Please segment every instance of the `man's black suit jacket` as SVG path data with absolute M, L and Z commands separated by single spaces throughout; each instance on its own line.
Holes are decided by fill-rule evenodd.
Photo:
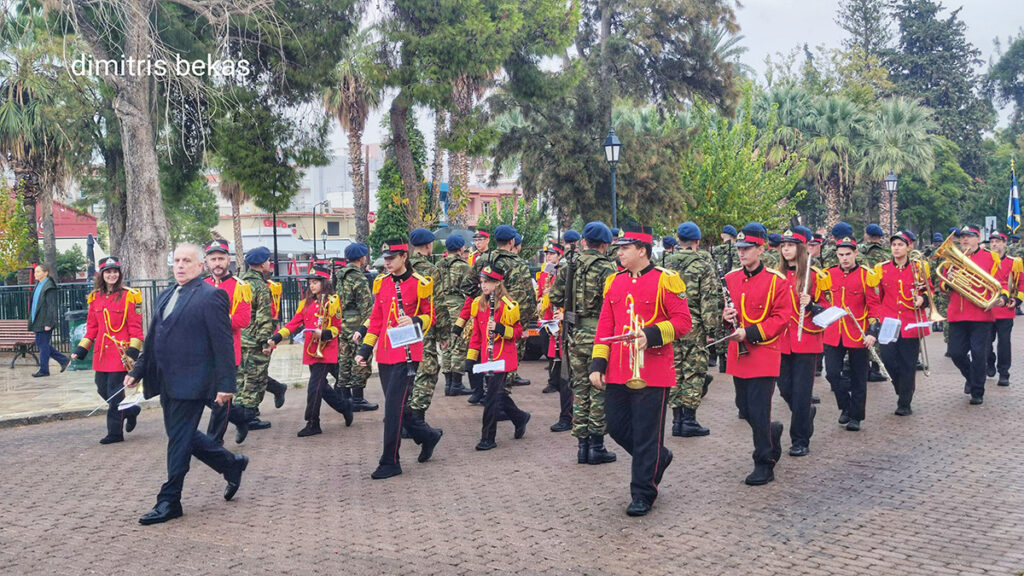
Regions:
M 233 339 L 230 323 L 229 300 L 226 292 L 207 283 L 199 277 L 183 285 L 172 313 L 164 320 L 163 312 L 177 284 L 158 295 L 143 350 L 131 374 L 143 380 L 144 397 L 149 398 L 162 394 L 169 398 L 184 400 L 210 400 L 215 398 L 217 393 L 234 393 L 236 389 L 236 374 Z

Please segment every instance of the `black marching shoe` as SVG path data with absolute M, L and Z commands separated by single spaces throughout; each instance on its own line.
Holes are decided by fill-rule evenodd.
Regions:
M 682 407 L 674 407 L 672 410 L 673 414 L 672 429 L 672 436 L 677 437 L 682 437 L 681 425 L 682 427 Z
M 615 462 L 617 458 L 615 453 L 607 450 L 604 445 L 604 435 L 591 435 L 588 456 L 588 463 L 592 465 L 597 465 L 607 463 Z
M 756 466 L 753 472 L 745 478 L 745 484 L 752 486 L 757 486 L 764 485 L 774 480 L 773 468 L 769 466 Z
M 240 455 L 235 455 L 235 466 L 233 471 L 224 474 L 227 484 L 223 496 L 225 500 L 230 501 L 238 491 L 243 473 L 247 467 L 249 460 L 248 456 Z
M 969 403 L 971 405 L 979 405 L 983 403 L 983 397 L 975 395 L 972 395 L 970 400 Z
M 484 387 L 481 383 L 477 385 L 473 386 L 471 393 L 467 401 L 469 404 L 482 406 L 485 394 Z
M 371 479 L 387 479 L 402 474 L 402 470 L 400 465 L 395 464 L 393 465 L 379 465 L 375 471 L 371 475 Z
M 970 383 L 966 381 L 965 382 L 963 390 L 965 395 L 969 395 L 971 394 L 971 390 Z
M 845 427 L 847 431 L 860 431 L 861 429 L 860 421 L 855 419 L 851 418 Z
M 905 416 L 910 415 L 913 413 L 910 407 L 905 407 L 899 406 L 895 411 L 895 415 L 900 416 Z
M 287 390 L 287 386 L 282 384 L 278 383 L 278 386 L 275 386 L 272 392 L 274 396 L 274 404 L 276 409 L 280 409 L 284 405 L 285 401 L 285 397 Z
M 840 415 L 838 419 L 839 425 L 844 426 L 850 421 L 850 418 L 847 411 L 843 410 Z
M 103 445 L 104 445 L 122 442 L 124 441 L 124 436 L 111 435 L 109 434 L 103 438 L 98 442 Z
M 695 418 L 695 410 L 689 408 L 683 407 L 681 413 L 680 425 L 679 429 L 680 433 L 679 436 L 686 437 L 698 437 L 710 435 L 710 430 L 700 425 Z
M 782 452 L 781 439 L 784 427 L 782 423 L 774 420 L 770 425 L 772 448 L 772 453 L 773 459 L 777 462 L 781 457 Z
M 172 519 L 181 517 L 183 514 L 181 503 L 158 502 L 156 506 L 150 511 L 143 515 L 139 520 L 139 524 L 144 525 L 151 525 L 166 522 Z
M 1001 387 L 1008 387 L 1010 384 L 1008 375 L 1004 376 L 1000 376 L 997 385 Z
M 527 386 L 531 384 L 531 380 L 522 377 L 517 374 L 512 380 L 509 384 L 509 386 Z
M 138 413 L 131 410 L 127 410 L 125 430 L 127 433 L 131 433 L 136 427 L 137 423 L 137 419 Z
M 633 517 L 645 516 L 651 509 L 651 504 L 647 502 L 644 498 L 638 496 L 633 498 L 631 503 L 626 510 L 627 515 Z
M 789 451 L 789 455 L 795 457 L 800 457 L 805 456 L 809 454 L 809 448 L 805 446 L 799 446 L 793 445 Z
M 523 411 L 524 415 L 520 423 L 515 425 L 514 434 L 514 439 L 519 439 L 523 438 L 526 432 L 526 428 L 527 424 L 531 418 L 531 413 Z
M 379 407 L 377 403 L 368 402 L 364 397 L 364 388 L 357 388 L 351 388 L 352 400 L 352 408 L 354 412 L 373 411 L 378 410 Z
M 589 455 L 590 441 L 588 436 L 583 438 L 578 438 L 578 464 L 587 464 L 589 459 Z
M 562 432 L 571 430 L 572 426 L 571 419 L 567 417 L 562 417 L 554 424 L 549 428 L 553 432 Z
M 268 429 L 272 427 L 272 423 L 268 421 L 263 421 L 257 417 L 253 417 L 248 423 L 249 431 L 260 430 Z
M 672 462 L 674 457 L 672 450 L 665 449 L 666 454 L 662 461 L 658 466 L 654 480 L 655 485 L 659 487 L 665 471 Z
M 434 429 L 435 433 L 432 437 L 426 440 L 422 445 L 420 454 L 418 458 L 418 462 L 423 463 L 427 462 L 432 456 L 434 450 L 443 435 L 443 430 L 438 428 L 439 429 Z
M 297 433 L 297 437 L 306 437 L 321 434 L 322 431 L 318 420 L 313 422 L 307 422 L 306 426 Z
M 472 394 L 472 391 L 464 387 L 462 380 L 462 373 L 452 373 L 452 381 L 451 396 L 459 396 Z
M 37 372 L 32 374 L 32 377 L 36 378 L 41 377 L 48 377 L 51 375 L 47 372 L 45 373 L 41 371 L 37 371 Z
M 476 450 L 481 451 L 485 451 L 490 450 L 496 447 L 497 443 L 493 440 L 481 439 L 475 447 Z
M 997 370 L 995 366 L 988 366 L 986 372 L 986 376 L 990 378 L 995 377 L 997 374 Z

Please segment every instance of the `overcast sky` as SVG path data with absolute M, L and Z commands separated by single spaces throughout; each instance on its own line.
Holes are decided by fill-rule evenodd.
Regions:
M 770 55 L 777 61 L 776 53 L 787 54 L 794 48 L 806 43 L 813 49 L 821 44 L 827 48 L 840 47 L 845 32 L 834 22 L 839 0 L 742 0 L 743 7 L 736 11 L 742 37 L 741 45 L 749 49 L 741 60 L 757 72 L 759 82 L 764 83 L 765 58 Z M 942 0 L 946 9 L 939 16 L 948 16 L 949 10 L 962 6 L 960 17 L 967 27 L 966 31 L 967 39 L 982 52 L 984 63 L 981 71 L 987 70 L 989 58 L 994 56 L 994 38 L 999 37 L 1005 50 L 1007 38 L 1019 32 L 1024 24 L 1024 3 L 1020 0 L 962 0 L 958 2 Z M 382 115 L 390 104 L 389 100 L 369 118 L 364 141 L 368 143 L 379 142 L 382 136 L 380 125 Z M 420 128 L 432 146 L 433 115 L 421 109 L 417 111 Z M 332 141 L 335 146 L 342 146 L 346 140 L 335 121 L 332 125 Z M 1008 115 L 1008 110 L 1000 113 L 1004 122 Z

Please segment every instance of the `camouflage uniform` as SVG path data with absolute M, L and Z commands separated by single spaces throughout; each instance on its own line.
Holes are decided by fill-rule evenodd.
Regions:
M 873 242 L 858 245 L 859 256 L 863 257 L 858 259 L 858 264 L 862 264 L 873 270 L 877 264 L 884 263 L 891 259 L 891 254 L 888 248 L 884 247 L 881 243 Z
M 615 261 L 593 249 L 585 249 L 579 255 L 574 272 L 574 301 L 578 322 L 566 336 L 569 343 L 568 357 L 571 373 L 571 386 L 573 393 L 573 422 L 572 435 L 580 440 L 605 433 L 606 425 L 604 405 L 605 391 L 592 386 L 589 379 L 589 367 L 597 325 L 603 301 L 605 278 L 616 273 Z M 566 303 L 566 267 L 559 272 L 550 294 L 550 300 L 553 306 L 564 308 Z
M 766 268 L 778 270 L 779 262 L 780 257 L 778 249 L 766 248 L 762 256 L 761 261 Z
M 706 337 L 716 334 L 721 323 L 721 283 L 709 258 L 700 253 L 688 250 L 670 255 L 666 262 L 666 268 L 678 272 L 686 286 L 686 296 L 693 318 L 693 326 L 690 332 L 674 342 L 676 385 L 670 393 L 670 404 L 673 409 L 683 407 L 694 410 L 699 407 L 708 364 L 707 359 Z
M 448 308 L 444 306 L 434 306 L 435 319 L 431 330 L 424 334 L 423 351 L 423 357 L 418 367 L 410 397 L 409 404 L 410 408 L 415 411 L 426 411 L 430 406 L 440 370 L 439 339 L 447 337 L 450 330 Z M 440 276 L 440 272 L 437 266 L 428 257 L 410 252 L 409 262 L 414 272 L 429 279 L 434 283 Z
M 520 255 L 516 255 L 513 265 L 514 269 L 513 278 L 518 287 L 517 292 L 513 294 L 507 276 L 505 282 L 512 299 L 518 303 L 521 311 L 520 321 L 523 328 L 523 337 L 517 341 L 517 351 L 519 362 L 523 360 L 529 330 L 536 329 L 537 325 L 539 304 L 536 295 L 536 289 L 533 282 L 533 275 L 530 270 L 528 261 Z M 518 377 L 517 371 L 509 373 L 506 379 L 510 382 Z M 523 295 L 527 297 L 526 301 L 522 300 Z
M 471 269 L 468 263 L 454 254 L 450 254 L 443 259 L 439 266 L 439 279 L 435 284 L 435 294 L 440 295 L 440 302 L 435 308 L 445 308 L 451 322 L 456 322 L 467 297 L 460 285 L 462 280 Z M 463 374 L 468 343 L 466 339 L 454 335 L 450 337 L 448 348 L 441 351 L 441 372 L 446 373 Z M 439 337 L 447 337 L 439 332 Z
M 364 388 L 371 373 L 371 366 L 357 366 L 353 361 L 360 344 L 352 340 L 353 336 L 369 317 L 373 302 L 373 297 L 363 271 L 357 266 L 351 263 L 335 272 L 334 280 L 336 292 L 342 304 L 342 315 L 341 332 L 338 339 L 339 349 L 339 364 L 336 388 Z
M 242 407 L 256 410 L 267 388 L 270 355 L 262 353 L 267 341 L 275 333 L 272 313 L 270 288 L 260 272 L 250 269 L 241 276 L 241 280 L 250 284 L 252 294 L 251 307 L 251 320 L 249 325 L 241 331 L 242 358 L 237 375 L 238 386 L 234 401 Z

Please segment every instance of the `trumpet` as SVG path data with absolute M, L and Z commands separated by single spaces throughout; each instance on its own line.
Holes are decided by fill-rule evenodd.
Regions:
M 915 300 L 919 294 L 927 293 L 929 300 L 929 307 L 928 320 L 934 323 L 946 320 L 938 311 L 936 307 L 934 294 L 924 267 L 923 254 L 915 250 L 910 253 L 910 262 L 914 278 L 914 285 L 912 291 L 912 296 Z M 923 327 L 918 326 L 918 339 L 920 343 L 920 359 L 925 377 L 930 377 L 930 361 Z M 915 308 L 914 312 L 917 323 L 924 322 L 925 311 Z
M 645 323 L 642 317 L 635 312 L 635 300 L 631 294 L 627 296 L 629 316 L 628 323 L 628 332 L 632 337 L 629 343 L 630 362 L 632 367 L 631 377 L 626 381 L 625 385 L 631 389 L 642 389 L 648 385 L 641 377 L 640 372 L 644 364 L 644 351 L 640 347 L 640 342 L 638 337 L 645 327 Z
M 329 324 L 328 300 L 321 295 L 318 299 L 317 323 L 316 324 L 318 330 L 324 330 Z M 321 339 L 319 339 L 314 352 L 312 355 L 317 358 L 323 358 L 323 350 L 327 343 Z
M 131 357 L 126 354 L 129 344 L 128 342 L 123 342 L 111 337 L 107 334 L 106 336 L 110 338 L 114 343 L 119 353 L 122 363 L 126 369 L 127 373 L 133 370 L 135 362 Z
M 999 282 L 971 260 L 953 244 L 954 235 L 950 235 L 934 253 L 935 258 L 943 260 L 936 266 L 936 273 L 943 282 L 970 302 L 986 310 L 990 309 L 997 303 L 1000 298 L 1002 288 Z

